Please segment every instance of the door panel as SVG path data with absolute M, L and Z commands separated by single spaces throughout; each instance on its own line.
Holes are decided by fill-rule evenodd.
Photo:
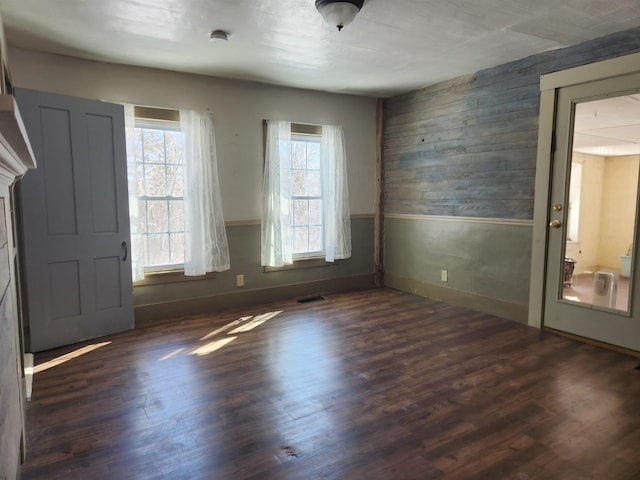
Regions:
M 551 199 L 549 207 L 549 227 L 544 322 L 545 326 L 626 348 L 640 351 L 640 317 L 633 305 L 638 298 L 638 283 L 635 279 L 635 249 L 637 234 L 636 224 L 638 199 L 637 188 L 638 141 L 628 136 L 624 129 L 632 121 L 640 126 L 640 74 L 636 74 L 558 89 L 556 121 L 557 148 L 552 168 Z M 592 214 L 589 221 L 576 227 L 575 183 L 581 184 L 580 219 L 587 218 L 586 212 Z M 619 260 L 628 250 L 633 261 L 630 270 L 624 273 Z M 635 167 L 635 177 L 628 173 L 619 179 L 620 171 L 633 172 Z M 567 258 L 569 247 L 572 255 L 580 255 L 579 259 Z M 624 169 L 614 168 L 615 163 L 624 163 Z M 575 182 L 579 171 L 582 179 Z M 573 182 L 574 197 L 570 197 Z M 631 108 L 622 107 L 626 102 Z M 574 165 L 581 162 L 580 169 Z
M 121 273 L 120 265 L 122 262 L 120 257 L 101 258 L 95 259 L 94 263 L 97 295 L 96 302 L 96 309 L 100 311 L 110 309 L 120 308 L 122 305 L 122 287 L 120 283 Z
M 129 244 L 128 202 L 123 109 L 120 105 L 20 89 L 16 89 L 16 97 L 40 167 L 26 174 L 20 184 L 22 210 L 21 223 L 23 235 L 28 310 L 32 350 L 37 351 L 77 342 L 133 328 L 133 307 L 130 258 L 125 258 L 123 243 Z
M 47 231 L 49 235 L 69 235 L 76 234 L 76 205 L 75 201 L 73 161 L 71 141 L 71 122 L 69 111 L 47 108 L 42 108 L 40 112 L 42 124 L 49 126 L 41 132 L 42 144 L 37 146 L 36 158 L 43 162 L 37 166 L 43 173 L 45 202 L 47 214 Z
M 51 318 L 55 320 L 81 315 L 79 261 L 69 261 L 67 262 L 53 262 L 48 264 L 48 277 L 50 290 Z
M 86 115 L 87 131 L 89 138 L 89 153 L 88 157 L 91 181 L 91 198 L 93 225 L 93 233 L 117 233 L 118 229 L 116 183 L 115 179 L 113 142 L 109 139 L 113 138 L 113 129 L 111 117 L 91 115 Z

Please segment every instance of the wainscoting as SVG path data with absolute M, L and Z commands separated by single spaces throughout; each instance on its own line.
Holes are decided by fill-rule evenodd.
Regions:
M 193 277 L 187 282 L 183 276 L 175 281 L 169 280 L 137 283 L 134 287 L 134 300 L 136 324 L 179 315 L 204 313 L 221 309 L 319 293 L 368 288 L 374 286 L 373 267 L 374 243 L 374 215 L 353 215 L 351 220 L 352 232 L 352 254 L 351 258 L 313 268 L 307 268 L 277 271 L 267 271 L 261 266 L 260 253 L 261 229 L 259 220 L 253 222 L 237 223 L 227 225 L 231 262 L 230 270 L 209 275 L 205 278 Z M 236 287 L 236 278 L 238 274 L 244 275 L 244 287 Z
M 501 316 L 522 323 L 527 323 L 527 307 L 529 288 L 532 224 L 528 221 L 413 215 L 390 215 L 385 216 L 385 285 L 469 308 Z M 442 282 L 441 271 L 447 270 L 447 280 Z

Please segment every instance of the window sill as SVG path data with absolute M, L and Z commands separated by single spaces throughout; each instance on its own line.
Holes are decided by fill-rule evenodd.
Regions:
M 211 279 L 216 277 L 215 272 L 212 272 L 205 275 L 197 276 L 184 276 L 184 268 L 178 268 L 174 269 L 158 270 L 145 272 L 145 278 L 141 280 L 134 282 L 132 286 L 147 286 L 152 285 L 174 283 L 196 281 L 207 279 Z
M 322 258 L 317 258 L 295 259 L 293 264 L 288 264 L 281 267 L 273 267 L 267 266 L 263 267 L 265 273 L 292 270 L 305 269 L 310 268 L 327 267 L 336 266 L 342 260 L 337 260 L 333 262 L 326 262 L 323 256 Z

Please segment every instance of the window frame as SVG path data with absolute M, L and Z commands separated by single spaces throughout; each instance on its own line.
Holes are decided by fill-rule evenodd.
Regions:
M 263 266 L 262 268 L 264 273 L 271 273 L 312 268 L 318 268 L 337 267 L 345 261 L 344 259 L 337 259 L 333 262 L 327 262 L 325 259 L 325 250 L 321 254 L 313 257 L 293 255 L 293 263 L 285 265 L 281 267 Z M 322 126 L 315 124 L 291 122 L 291 135 L 312 135 L 318 137 L 321 142 L 322 136 Z M 263 162 L 266 162 L 267 126 L 266 118 L 263 122 Z M 323 235 L 324 233 L 324 224 L 323 226 Z
M 148 201 L 163 201 L 168 202 L 175 201 L 180 201 L 184 204 L 184 193 L 182 197 L 168 196 L 170 195 L 161 196 L 135 195 L 140 203 L 144 203 L 145 217 L 145 232 L 143 234 L 146 245 L 147 257 L 143 266 L 145 277 L 152 277 L 160 275 L 175 274 L 184 272 L 184 259 L 181 263 L 177 263 L 162 265 L 147 265 L 149 248 L 149 236 L 155 233 L 169 235 L 169 249 L 171 249 L 171 234 L 182 233 L 183 237 L 183 249 L 184 247 L 184 225 L 182 232 L 172 232 L 170 229 L 170 204 L 167 203 L 167 232 L 148 233 L 148 213 L 146 203 Z M 180 125 L 179 115 L 179 111 L 175 110 L 140 107 L 135 106 L 135 130 L 141 129 L 182 132 Z M 161 165 L 181 166 L 183 171 L 183 182 L 184 180 L 184 163 L 180 164 L 167 164 L 165 156 L 165 161 Z M 144 161 L 144 150 L 140 162 L 136 161 L 136 166 L 141 165 L 148 165 Z
M 294 202 L 297 200 L 304 200 L 308 201 L 315 200 L 320 200 L 321 204 L 321 225 L 312 225 L 307 221 L 306 227 L 317 226 L 321 226 L 321 241 L 322 249 L 317 251 L 309 251 L 292 254 L 293 261 L 324 259 L 325 255 L 325 249 L 324 234 L 325 230 L 324 219 L 324 194 L 322 186 L 322 154 L 321 150 L 322 136 L 322 128 L 318 127 L 319 133 L 315 132 L 311 133 L 306 129 L 302 132 L 294 130 L 296 124 L 292 124 L 291 131 L 291 141 L 314 143 L 320 144 L 320 155 L 318 172 L 320 176 L 320 196 L 304 195 L 293 195 L 293 184 L 291 190 L 291 210 L 292 214 L 290 227 L 292 232 L 292 240 L 295 246 L 295 230 L 301 226 L 295 224 L 294 218 L 295 214 Z M 293 175 L 294 170 L 301 170 L 303 169 L 294 168 L 292 164 L 290 171 Z M 307 172 L 310 170 L 306 167 L 303 171 Z

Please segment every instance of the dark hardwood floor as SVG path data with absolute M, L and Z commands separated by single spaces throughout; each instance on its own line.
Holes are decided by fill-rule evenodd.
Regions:
M 28 459 L 22 470 L 22 479 L 518 479 L 640 479 L 640 373 L 637 359 L 587 345 L 498 318 L 389 289 L 326 296 L 325 300 L 300 305 L 292 300 L 209 315 L 158 322 L 118 335 L 37 355 L 32 400 L 27 406 Z

